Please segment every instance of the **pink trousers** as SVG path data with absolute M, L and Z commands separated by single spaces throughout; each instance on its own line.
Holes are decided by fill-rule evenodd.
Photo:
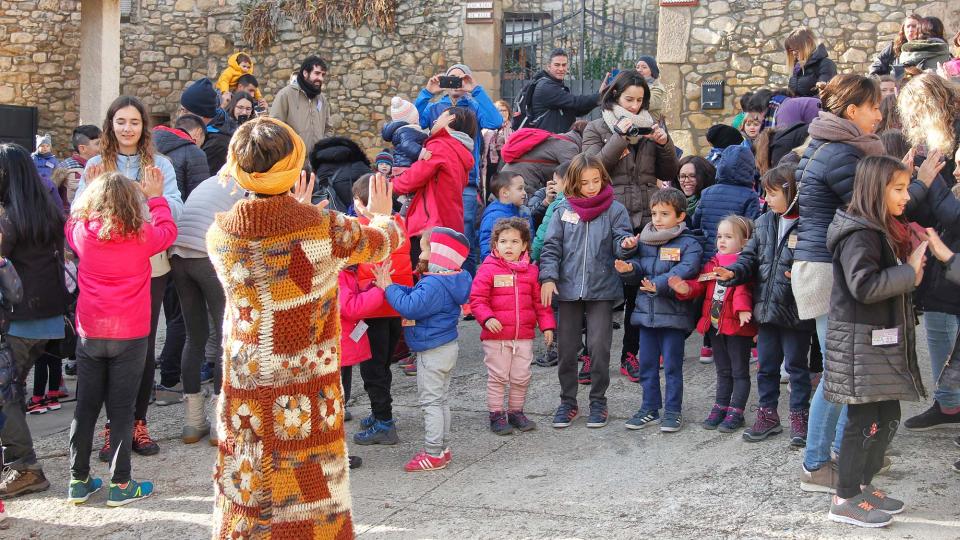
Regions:
M 508 403 L 507 411 L 522 411 L 527 391 L 531 378 L 531 365 L 533 354 L 533 340 L 518 340 L 514 341 L 498 340 L 491 340 L 482 342 L 485 357 L 484 361 L 488 371 L 488 411 L 497 412 L 503 411 L 504 399 L 509 384 Z

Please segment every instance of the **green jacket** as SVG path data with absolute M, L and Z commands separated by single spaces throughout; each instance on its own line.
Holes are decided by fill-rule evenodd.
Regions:
M 553 202 L 548 206 L 543 219 L 540 225 L 537 229 L 531 250 L 531 258 L 534 262 L 539 260 L 541 251 L 546 237 L 548 227 L 555 208 L 565 198 L 563 192 L 557 194 Z

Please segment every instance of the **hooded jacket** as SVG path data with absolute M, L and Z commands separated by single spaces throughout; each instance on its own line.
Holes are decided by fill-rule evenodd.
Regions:
M 190 193 L 205 180 L 211 176 L 210 170 L 206 156 L 185 131 L 164 126 L 159 126 L 153 129 L 152 140 L 156 151 L 166 156 L 173 165 L 182 199 L 186 201 Z
M 832 287 L 824 363 L 824 387 L 826 399 L 836 403 L 859 404 L 888 400 L 918 401 L 925 394 L 917 362 L 914 320 L 911 293 L 914 289 L 915 272 L 909 264 L 899 264 L 892 248 L 883 231 L 860 217 L 839 210 L 827 232 L 827 247 L 832 254 L 835 279 Z M 880 331 L 893 338 L 888 345 L 877 341 Z
M 531 216 L 529 211 L 525 206 L 518 207 L 512 204 L 505 204 L 496 200 L 488 204 L 484 210 L 478 232 L 478 238 L 480 253 L 480 261 L 486 259 L 493 249 L 490 244 L 494 227 L 499 220 L 514 217 L 519 217 L 526 220 L 530 225 L 532 231 L 533 225 Z
M 507 262 L 495 253 L 487 257 L 480 266 L 474 279 L 470 296 L 471 312 L 482 327 L 480 340 L 525 340 L 535 338 L 535 329 L 539 325 L 541 331 L 554 330 L 556 326 L 552 309 L 543 306 L 541 301 L 538 269 L 525 253 L 517 262 Z M 485 323 L 492 318 L 497 319 L 503 327 L 500 332 L 492 332 L 485 327 Z
M 679 168 L 675 147 L 671 138 L 662 146 L 651 140 L 644 138 L 636 145 L 632 145 L 622 136 L 611 131 L 604 119 L 600 118 L 590 122 L 585 129 L 582 150 L 585 154 L 598 156 L 603 163 L 611 178 L 616 200 L 622 203 L 630 214 L 632 227 L 636 230 L 642 229 L 650 219 L 650 195 L 659 189 L 657 179 L 671 179 L 677 177 Z
M 546 186 L 557 166 L 570 160 L 581 151 L 583 136 L 575 131 L 569 131 L 559 136 L 551 136 L 536 146 L 521 158 L 511 163 L 504 163 L 500 171 L 513 175 L 519 175 L 524 178 L 525 190 L 529 198 L 539 189 Z
M 422 352 L 454 341 L 459 337 L 457 328 L 461 315 L 461 305 L 468 303 L 471 286 L 471 275 L 464 270 L 453 273 L 427 273 L 412 287 L 393 284 L 385 290 L 387 302 L 404 318 L 404 336 L 407 344 L 413 352 Z
M 454 136 L 444 128 L 427 139 L 425 146 L 432 154 L 431 159 L 414 162 L 409 169 L 391 179 L 396 193 L 413 195 L 407 214 L 407 224 L 409 236 L 418 236 L 427 228 L 437 226 L 447 227 L 462 233 L 464 228 L 463 192 L 467 185 L 468 175 L 474 164 L 472 150 Z
M 338 276 L 341 334 L 340 332 L 341 366 L 346 367 L 352 366 L 372 358 L 369 338 L 366 331 L 356 337 L 353 333 L 360 322 L 376 313 L 385 302 L 384 291 L 372 284 L 360 286 L 356 269 L 348 268 L 341 271 Z
M 319 141 L 313 148 L 309 157 L 310 163 L 316 176 L 313 198 L 314 205 L 324 198 L 325 189 L 332 185 L 340 204 L 346 209 L 353 205 L 352 187 L 355 181 L 365 174 L 372 172 L 370 161 L 358 144 L 350 139 L 341 137 L 330 137 Z
M 312 148 L 322 139 L 326 137 L 327 126 L 329 119 L 329 104 L 324 95 L 321 91 L 311 99 L 307 95 L 295 79 L 291 84 L 281 89 L 277 94 L 270 108 L 270 116 L 287 124 L 302 138 L 306 148 Z
M 554 78 L 545 71 L 541 71 L 534 76 L 532 84 L 536 84 L 529 107 L 529 117 L 531 122 L 536 121 L 534 126 L 557 134 L 568 132 L 578 116 L 589 114 L 599 104 L 599 93 L 577 96 L 573 95 L 568 87 L 560 80 Z
M 417 126 L 404 121 L 393 121 L 383 127 L 381 135 L 384 140 L 392 143 L 394 148 L 393 157 L 395 167 L 408 167 L 414 162 L 418 160 L 424 144 L 428 136 L 427 132 L 423 131 Z
M 221 93 L 231 91 L 236 88 L 238 81 L 241 76 L 246 74 L 253 75 L 255 66 L 252 56 L 243 52 L 238 52 L 231 55 L 228 59 L 228 65 L 221 73 L 215 86 Z M 251 68 L 243 71 L 236 59 L 243 54 L 250 58 Z M 258 87 L 255 91 L 254 97 L 257 101 L 262 99 L 262 95 Z
M 827 50 L 823 44 L 819 44 L 798 72 L 794 71 L 789 80 L 788 87 L 799 97 L 817 97 L 818 93 L 816 86 L 818 82 L 829 82 L 837 73 L 836 65 L 828 56 Z
M 947 43 L 939 39 L 924 39 L 907 42 L 903 44 L 899 58 L 899 62 L 905 66 L 912 66 L 924 71 L 929 70 L 936 70 L 939 64 L 947 62 L 953 58 Z
M 715 184 L 701 191 L 701 197 L 692 220 L 692 229 L 701 229 L 707 241 L 704 247 L 704 258 L 708 259 L 715 254 L 717 230 L 720 222 L 730 214 L 738 215 L 750 219 L 756 219 L 759 214 L 759 196 L 753 188 L 756 172 L 754 157 L 749 148 L 743 145 L 736 145 L 725 148 L 718 163 Z
M 390 257 L 392 281 L 400 285 L 413 286 L 413 272 L 410 255 L 410 241 L 404 241 L 399 247 L 391 252 Z M 358 266 L 357 275 L 361 289 L 375 282 L 373 270 L 378 264 L 363 263 Z M 398 317 L 400 316 L 385 300 L 379 307 L 365 318 L 377 318 Z M 409 238 L 406 232 L 406 226 L 403 219 L 400 215 L 396 214 L 392 217 L 404 239 Z M 360 215 L 357 220 L 363 225 L 368 225 L 370 220 Z
M 206 157 L 209 168 L 209 176 L 216 175 L 226 162 L 230 140 L 237 128 L 235 122 L 222 110 L 218 108 L 216 117 L 212 119 L 206 127 L 205 139 L 201 148 Z

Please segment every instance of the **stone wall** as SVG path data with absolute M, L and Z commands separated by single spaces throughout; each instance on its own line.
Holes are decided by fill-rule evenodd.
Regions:
M 56 149 L 60 155 L 69 151 L 69 138 L 73 128 L 78 122 L 79 59 L 78 52 L 80 45 L 80 0 L 50 0 L 28 1 L 0 0 L 0 103 L 38 107 L 41 132 L 52 132 Z

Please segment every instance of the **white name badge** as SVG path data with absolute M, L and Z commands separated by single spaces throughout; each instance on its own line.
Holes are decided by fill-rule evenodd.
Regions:
M 578 224 L 580 220 L 580 216 L 576 212 L 569 210 L 564 210 L 561 220 L 568 223 L 574 224 Z
M 350 335 L 350 339 L 357 343 L 361 340 L 368 328 L 368 326 L 365 322 L 360 320 Z
M 888 329 L 872 330 L 872 346 L 883 346 L 894 345 L 899 342 L 899 328 L 892 328 Z

